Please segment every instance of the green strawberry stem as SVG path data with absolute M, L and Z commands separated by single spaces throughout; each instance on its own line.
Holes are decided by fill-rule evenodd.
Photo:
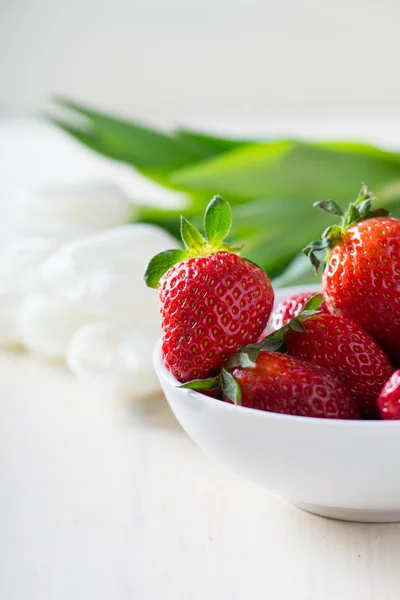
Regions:
M 369 219 L 382 216 L 387 216 L 391 213 L 385 209 L 381 208 L 372 210 L 372 201 L 376 199 L 368 189 L 364 183 L 356 200 L 350 203 L 345 214 L 338 205 L 332 200 L 321 201 L 314 203 L 314 206 L 320 208 L 326 212 L 341 217 L 340 224 L 329 226 L 322 234 L 321 239 L 310 242 L 303 251 L 309 258 L 317 275 L 321 262 L 320 258 L 320 252 L 325 253 L 324 261 L 325 265 L 329 257 L 329 250 L 341 242 L 347 230 L 357 223 Z
M 181 215 L 181 226 L 180 231 L 185 250 L 168 250 L 160 253 L 153 257 L 147 266 L 144 277 L 147 286 L 156 289 L 161 278 L 173 265 L 183 260 L 193 257 L 200 256 L 205 256 L 220 251 L 239 252 L 243 246 L 237 247 L 230 246 L 223 242 L 231 229 L 232 219 L 232 212 L 229 203 L 219 196 L 215 196 L 207 206 L 204 217 L 204 224 L 205 236 L 201 235 L 197 228 L 185 218 Z
M 283 327 L 267 336 L 259 342 L 245 346 L 239 348 L 236 354 L 229 359 L 219 376 L 206 379 L 190 381 L 178 387 L 183 388 L 201 391 L 214 389 L 220 387 L 225 396 L 235 404 L 241 405 L 241 393 L 240 386 L 231 372 L 231 370 L 237 367 L 246 368 L 253 368 L 256 366 L 255 362 L 261 351 L 277 351 L 284 352 L 286 337 L 290 331 L 306 332 L 302 321 L 317 314 L 323 300 L 322 294 L 317 294 L 311 297 L 300 314 L 292 319 Z

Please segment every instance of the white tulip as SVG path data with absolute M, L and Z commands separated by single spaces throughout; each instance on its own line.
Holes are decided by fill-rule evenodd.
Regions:
M 134 207 L 127 196 L 115 184 L 105 181 L 89 180 L 76 183 L 67 183 L 27 190 L 21 193 L 17 203 L 17 220 L 21 232 L 28 235 L 46 236 L 62 240 L 69 240 L 99 230 L 114 227 L 132 220 L 134 213 Z
M 6 282 L 0 280 L 0 346 L 7 348 L 14 348 L 20 345 L 20 339 L 18 319 L 18 314 L 21 303 L 24 298 L 24 294 L 17 290 L 16 290 Z
M 29 292 L 37 287 L 39 279 L 39 267 L 43 261 L 58 249 L 59 245 L 56 241 L 41 237 L 28 237 L 17 239 L 9 244 L 3 251 L 0 257 L 0 278 L 6 282 L 12 288 L 17 291 L 24 292 Z
M 100 389 L 128 396 L 146 396 L 159 391 L 159 384 L 152 366 L 152 356 L 154 345 L 160 333 L 152 321 L 148 322 L 143 321 L 127 325 L 115 325 L 96 323 L 86 325 L 77 331 L 68 347 L 66 359 L 68 367 L 79 379 Z
M 22 238 L 14 241 L 7 246 L 0 257 L 0 345 L 4 347 L 13 347 L 21 345 L 18 321 L 19 309 L 27 294 L 38 288 L 39 280 L 39 265 L 59 246 L 53 242 L 44 238 Z
M 150 315 L 158 322 L 158 299 L 156 291 L 146 288 L 143 278 L 145 267 L 153 255 L 168 248 L 177 248 L 177 241 L 161 228 L 146 224 L 131 224 L 94 234 L 68 243 L 43 263 L 41 270 L 41 276 L 44 289 L 75 305 L 99 321 L 127 322 L 141 316 Z
M 62 300 L 42 294 L 30 294 L 20 305 L 17 317 L 19 338 L 27 350 L 49 359 L 64 359 L 66 349 L 74 334 L 88 319 L 86 314 Z

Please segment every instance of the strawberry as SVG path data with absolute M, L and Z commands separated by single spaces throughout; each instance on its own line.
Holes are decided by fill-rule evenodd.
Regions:
M 346 386 L 357 405 L 362 418 L 379 418 L 377 399 L 384 383 L 391 375 L 393 368 L 385 354 L 377 344 L 359 325 L 345 318 L 326 314 L 318 314 L 304 319 L 299 318 L 305 332 L 288 330 L 285 341 L 286 351 L 292 356 L 327 369 Z
M 328 201 L 316 203 L 322 209 L 341 216 L 340 224 L 328 228 L 324 233 L 321 240 L 313 242 L 304 250 L 310 257 L 317 271 L 320 263 L 318 252 L 322 250 L 328 251 L 323 280 L 324 297 L 330 312 L 349 319 L 357 323 L 373 337 L 395 364 L 400 364 L 400 220 L 390 217 L 388 212 L 382 209 L 371 211 L 372 196 L 363 185 L 357 200 L 349 206 L 347 213 L 343 214 L 340 208 L 334 202 Z
M 147 285 L 159 289 L 163 340 L 162 345 L 162 358 L 167 369 L 181 382 L 209 377 L 218 373 L 227 359 L 236 352 L 239 346 L 256 341 L 265 327 L 270 315 L 274 300 L 274 292 L 267 275 L 257 266 L 240 257 L 223 242 L 231 227 L 231 211 L 228 203 L 217 196 L 208 205 L 205 215 L 204 224 L 206 239 L 202 237 L 196 228 L 185 219 L 181 217 L 181 236 L 187 250 L 170 250 L 157 255 L 149 263 L 145 275 Z
M 232 371 L 232 375 L 240 387 L 241 393 L 241 404 L 246 407 L 278 413 L 302 416 L 339 419 L 354 419 L 358 417 L 357 410 L 349 393 L 343 385 L 322 368 L 276 352 L 262 351 L 258 356 L 253 367 L 237 367 Z
M 220 384 L 224 400 L 250 408 L 266 411 L 291 415 L 339 419 L 357 419 L 359 415 L 357 408 L 346 387 L 330 373 L 321 367 L 304 362 L 290 356 L 272 351 L 261 350 L 261 344 L 254 344 L 242 349 L 227 362 L 219 377 L 187 383 L 181 387 L 203 391 L 206 385 L 211 389 Z
M 292 319 L 301 313 L 307 303 L 317 292 L 302 292 L 292 296 L 280 303 L 274 311 L 271 318 L 271 328 L 273 332 L 279 329 Z M 325 313 L 329 312 L 325 303 L 323 302 L 318 311 Z
M 400 420 L 400 370 L 394 372 L 385 384 L 378 399 L 378 404 L 381 416 L 385 420 Z
M 359 419 L 358 407 L 348 387 L 329 370 L 317 365 L 274 351 L 280 348 L 289 332 L 304 331 L 300 317 L 296 317 L 281 329 L 259 342 L 240 348 L 226 363 L 218 376 L 186 383 L 181 387 L 194 389 L 199 391 L 221 389 L 224 400 L 250 408 L 293 415 L 325 418 L 348 419 Z M 313 297 L 307 304 L 302 314 L 304 318 L 315 316 L 324 317 L 316 312 L 322 301 L 322 295 Z

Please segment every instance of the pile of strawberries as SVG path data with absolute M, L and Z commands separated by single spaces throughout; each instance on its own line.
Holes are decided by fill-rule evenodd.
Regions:
M 274 291 L 266 274 L 256 265 L 239 256 L 240 248 L 228 246 L 225 241 L 231 226 L 230 205 L 217 195 L 208 205 L 204 220 L 205 237 L 188 221 L 182 217 L 181 234 L 185 249 L 166 251 L 154 257 L 147 267 L 145 278 L 146 284 L 159 290 L 163 334 L 162 355 L 165 366 L 182 386 L 194 389 L 220 400 L 256 409 L 298 416 L 343 419 L 400 419 L 400 369 L 400 336 L 400 222 L 381 209 L 372 210 L 372 197 L 364 185 L 356 201 L 351 203 L 346 214 L 331 200 L 317 203 L 319 207 L 340 217 L 340 223 L 329 227 L 318 241 L 311 242 L 305 250 L 317 272 L 324 255 L 323 293 L 296 294 L 278 306 L 273 314 Z

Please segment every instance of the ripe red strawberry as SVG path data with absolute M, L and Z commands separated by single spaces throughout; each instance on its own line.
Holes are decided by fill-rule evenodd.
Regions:
M 357 405 L 346 385 L 334 376 L 332 372 L 318 365 L 312 364 L 287 355 L 272 351 L 272 348 L 281 346 L 288 331 L 297 330 L 303 326 L 297 317 L 279 331 L 272 334 L 260 342 L 241 347 L 225 364 L 219 375 L 216 377 L 185 383 L 182 387 L 194 389 L 199 391 L 220 389 L 224 400 L 250 408 L 292 415 L 341 419 L 359 419 L 359 413 Z M 316 297 L 307 303 L 305 315 L 315 312 L 321 302 Z
M 271 330 L 276 331 L 282 327 L 292 319 L 301 313 L 307 303 L 317 292 L 302 292 L 292 296 L 280 303 L 274 311 L 271 318 Z M 319 312 L 328 314 L 328 309 L 324 301 L 319 308 Z
M 330 312 L 348 318 L 357 323 L 375 339 L 395 364 L 400 364 L 400 220 L 389 217 L 386 210 L 371 211 L 371 197 L 364 185 L 355 203 L 350 204 L 348 212 L 344 215 L 339 207 L 333 202 L 316 203 L 323 209 L 341 216 L 341 224 L 326 229 L 321 240 L 312 243 L 304 250 L 310 257 L 317 270 L 320 262 L 315 252 L 328 248 L 328 258 L 323 277 L 324 297 Z
M 378 399 L 379 410 L 382 418 L 386 420 L 400 420 L 400 369 L 399 371 L 394 372 L 390 378 L 385 384 Z
M 358 418 L 357 408 L 345 386 L 321 367 L 305 363 L 287 355 L 262 350 L 255 361 L 255 367 L 235 367 L 232 372 L 233 377 L 240 388 L 240 405 L 248 407 L 278 413 L 302 416 L 338 419 L 354 419 Z
M 182 217 L 181 232 L 186 249 L 167 251 L 154 257 L 146 269 L 145 280 L 150 287 L 158 287 L 160 297 L 163 339 L 162 355 L 165 366 L 180 382 L 206 378 L 217 374 L 226 360 L 237 351 L 238 347 L 256 341 L 266 325 L 273 307 L 274 293 L 267 275 L 257 266 L 236 255 L 223 241 L 229 231 L 231 223 L 231 213 L 229 205 L 221 197 L 214 197 L 206 211 L 204 224 L 207 242 L 194 227 Z
M 384 383 L 391 375 L 393 368 L 385 354 L 373 339 L 357 324 L 347 319 L 332 315 L 324 314 L 319 314 L 306 318 L 300 319 L 305 332 L 288 330 L 286 337 L 286 349 L 289 354 L 297 358 L 323 367 L 332 372 L 335 377 L 343 382 L 356 402 L 362 418 L 379 418 L 377 399 Z

